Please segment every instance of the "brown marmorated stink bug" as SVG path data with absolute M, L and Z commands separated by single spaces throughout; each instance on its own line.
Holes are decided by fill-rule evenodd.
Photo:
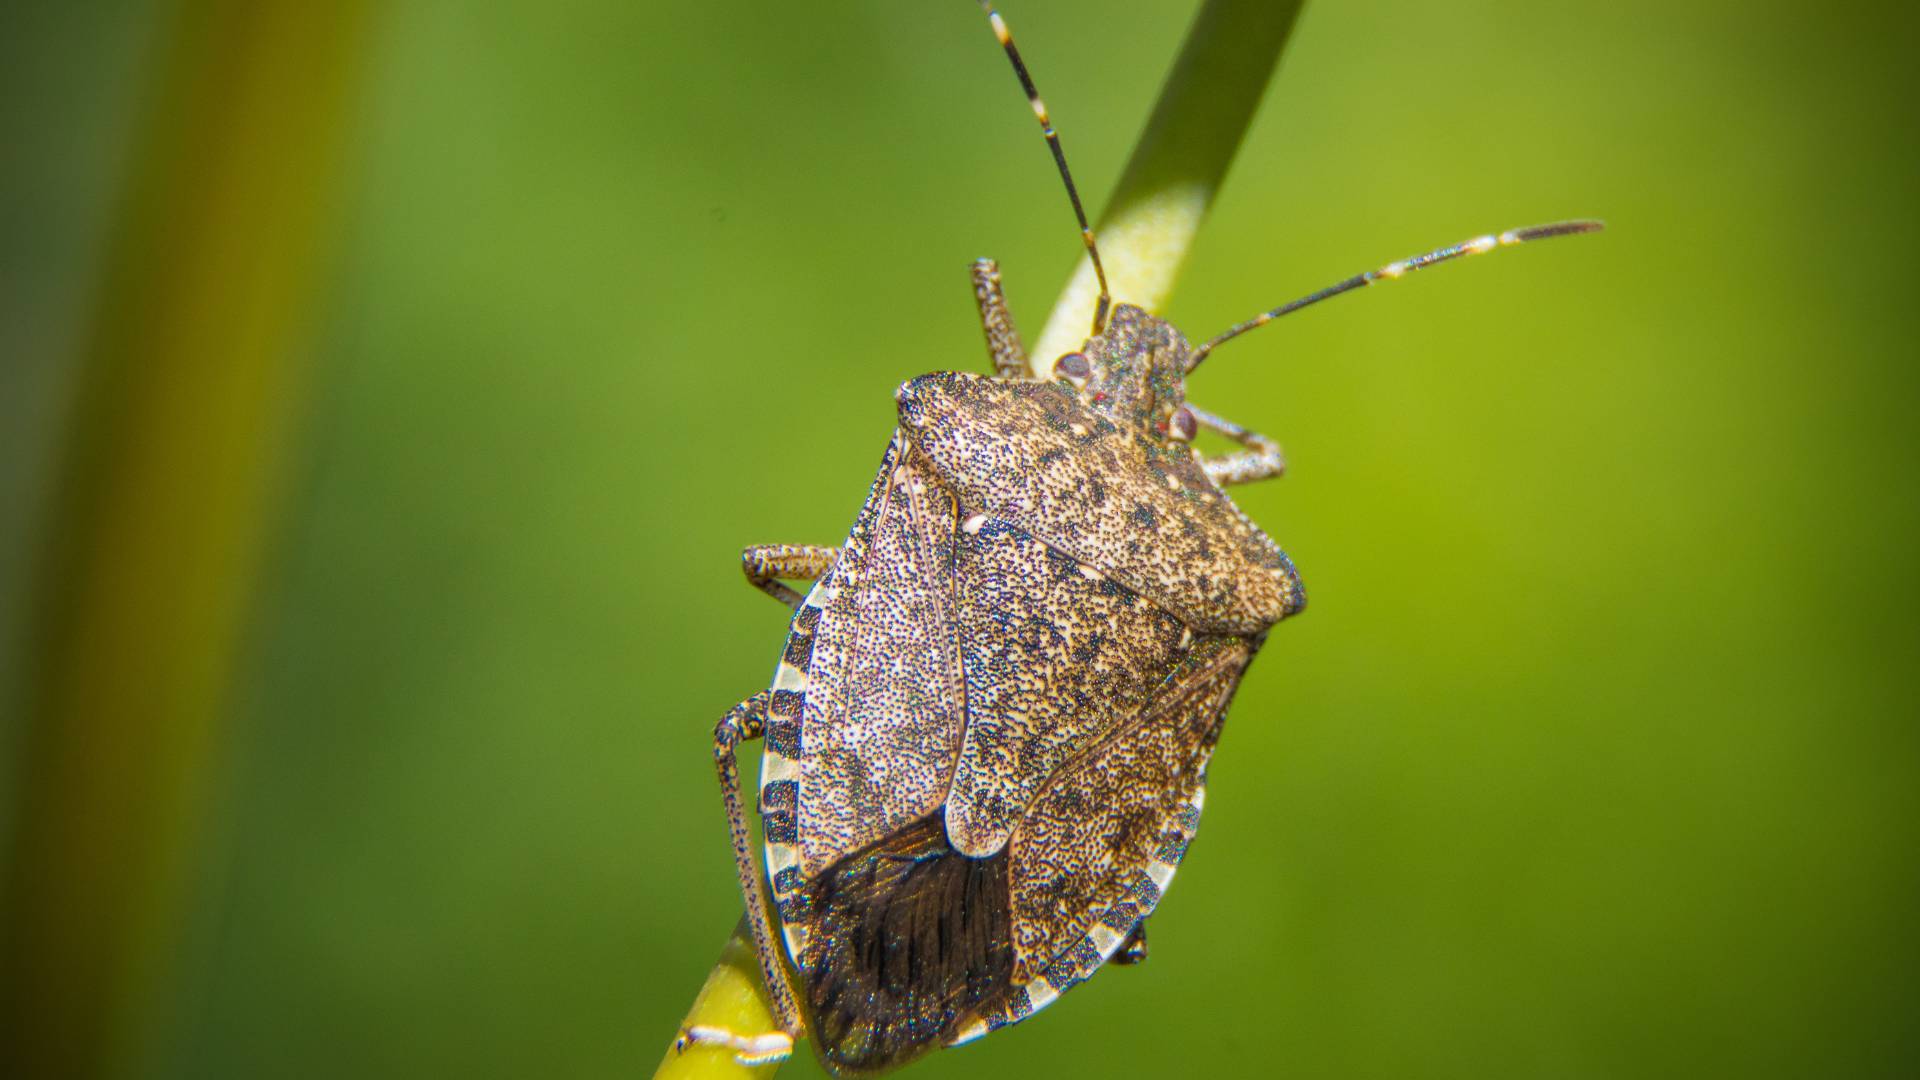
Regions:
M 1184 379 L 1218 344 L 1291 311 L 1374 282 L 1499 246 L 1599 228 L 1573 221 L 1482 237 L 1360 274 L 1235 326 L 1195 348 L 1168 323 L 1126 303 L 1111 307 L 1096 245 L 1048 116 L 1001 17 L 981 0 L 1052 148 L 1101 289 L 1091 336 L 1043 382 L 1033 379 L 990 260 L 975 263 L 972 280 L 996 376 L 941 371 L 911 380 L 897 391 L 900 421 L 849 536 L 839 548 L 782 545 L 747 548 L 742 561 L 749 582 L 795 609 L 772 685 L 733 708 L 716 727 L 715 753 L 746 910 L 780 1030 L 761 1034 L 693 1027 L 680 1040 L 728 1045 L 747 1064 L 781 1059 L 808 1032 L 824 1065 L 838 1073 L 876 1072 L 1024 1019 L 1106 964 L 1145 957 L 1144 923 L 1170 882 L 1201 817 L 1207 763 L 1238 681 L 1272 625 L 1303 608 L 1304 590 L 1287 555 L 1237 508 L 1222 487 L 1281 475 L 1285 465 L 1275 442 L 1185 403 Z M 776 932 L 740 795 L 736 745 L 764 736 L 759 799 Z M 1207 459 L 1190 444 L 1202 428 L 1241 444 L 1240 451 Z M 804 597 L 780 581 L 814 581 Z

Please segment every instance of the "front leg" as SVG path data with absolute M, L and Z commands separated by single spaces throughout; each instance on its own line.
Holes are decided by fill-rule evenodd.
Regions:
M 1187 403 L 1185 407 L 1199 425 L 1248 448 L 1242 451 L 1218 457 L 1204 459 L 1202 464 L 1209 476 L 1221 487 L 1283 476 L 1287 466 L 1280 446 L 1272 439 Z
M 798 609 L 804 598 L 801 594 L 781 583 L 781 579 L 812 582 L 827 573 L 840 552 L 838 548 L 815 545 L 755 545 L 744 548 L 741 558 L 743 572 L 751 585 L 792 608 Z
M 997 375 L 1002 379 L 1032 379 L 1027 358 L 1001 288 L 997 265 L 992 259 L 977 259 L 971 269 L 971 277 L 989 352 Z

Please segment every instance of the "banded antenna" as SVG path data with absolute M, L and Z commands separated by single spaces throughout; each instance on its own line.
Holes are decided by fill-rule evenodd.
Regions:
M 1068 193 L 1099 288 L 1093 322 L 1093 333 L 1098 334 L 1104 327 L 1111 303 L 1111 296 L 1092 230 L 1070 171 L 1058 136 L 1051 122 L 1046 108 L 1012 38 L 1011 33 L 1005 22 L 989 0 L 978 0 L 987 15 L 994 33 L 1009 59 L 1038 121 Z
M 1598 220 L 1572 220 L 1509 230 L 1495 235 L 1485 235 L 1396 262 L 1354 276 L 1256 316 L 1231 328 L 1207 341 L 1195 350 L 1185 370 L 1190 373 L 1220 344 L 1281 317 L 1332 297 L 1368 286 L 1382 280 L 1396 279 L 1412 272 L 1455 259 L 1491 251 L 1500 247 L 1555 237 L 1599 231 L 1605 226 Z

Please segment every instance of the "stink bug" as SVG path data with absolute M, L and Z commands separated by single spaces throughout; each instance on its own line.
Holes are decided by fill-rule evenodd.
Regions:
M 795 611 L 772 685 L 733 708 L 716 727 L 715 756 L 748 917 L 780 1030 L 761 1034 L 690 1028 L 681 1041 L 730 1045 L 748 1063 L 784 1058 L 796 1037 L 810 1033 L 824 1065 L 840 1074 L 877 1071 L 1024 1019 L 1106 964 L 1145 957 L 1144 924 L 1172 879 L 1202 814 L 1207 764 L 1238 682 L 1272 625 L 1303 608 L 1306 595 L 1287 555 L 1234 505 L 1223 487 L 1278 476 L 1286 467 L 1277 443 L 1185 402 L 1185 379 L 1219 344 L 1291 311 L 1380 280 L 1503 245 L 1599 228 L 1575 221 L 1482 237 L 1363 273 L 1237 325 L 1196 347 L 1168 323 L 1131 304 L 1111 305 L 1096 244 L 1049 117 L 1001 17 L 982 0 L 1059 165 L 1101 292 L 1084 347 L 1057 360 L 1050 381 L 1033 380 L 991 261 L 975 263 L 972 282 L 996 376 L 941 372 L 912 379 L 896 392 L 900 421 L 850 533 L 840 548 L 788 545 L 747 548 L 742 564 L 749 581 Z M 740 796 L 736 746 L 764 736 L 759 805 L 765 834 L 763 879 Z M 1191 445 L 1203 428 L 1241 445 L 1235 453 L 1208 458 Z M 813 581 L 804 597 L 782 581 Z

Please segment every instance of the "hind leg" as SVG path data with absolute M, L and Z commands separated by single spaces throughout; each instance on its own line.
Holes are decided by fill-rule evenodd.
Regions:
M 694 1044 L 720 1045 L 734 1049 L 739 1062 L 750 1066 L 783 1060 L 790 1055 L 794 1040 L 805 1032 L 792 985 L 770 918 L 759 866 L 753 850 L 751 833 L 741 797 L 736 748 L 739 742 L 764 735 L 771 690 L 764 690 L 731 709 L 715 728 L 714 759 L 728 819 L 730 838 L 746 908 L 746 915 L 779 1031 L 743 1035 L 718 1027 L 698 1026 L 685 1029 L 675 1044 L 681 1051 Z
M 1134 965 L 1144 962 L 1148 956 L 1148 950 L 1146 934 L 1146 918 L 1137 922 L 1119 948 L 1109 959 L 1109 963 L 1121 965 Z

